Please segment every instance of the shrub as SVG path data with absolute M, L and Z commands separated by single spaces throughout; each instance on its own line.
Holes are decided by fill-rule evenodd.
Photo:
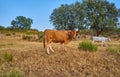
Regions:
M 12 35 L 16 35 L 15 31 L 14 33 L 13 31 Z
M 83 30 L 82 31 L 81 29 L 80 34 L 89 35 L 94 35 L 95 32 L 93 30 L 89 30 L 85 29 Z
M 32 41 L 36 41 L 37 39 L 37 35 L 23 35 L 22 38 L 23 40 Z
M 4 55 L 4 59 L 8 61 L 12 61 L 13 59 L 13 55 L 9 53 L 6 52 Z
M 11 36 L 11 34 L 9 33 L 4 34 L 7 36 Z
M 24 40 L 31 40 L 32 38 L 32 36 L 27 35 L 23 35 L 22 38 Z
M 38 40 L 42 39 L 43 37 L 43 33 L 39 33 L 38 36 Z
M 90 51 L 90 52 L 93 51 L 97 51 L 98 47 L 98 46 L 92 43 L 93 42 L 84 41 L 80 43 L 79 42 L 78 48 L 79 50 Z

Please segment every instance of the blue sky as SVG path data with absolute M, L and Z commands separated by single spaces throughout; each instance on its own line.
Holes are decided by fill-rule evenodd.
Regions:
M 47 28 L 53 29 L 54 27 L 50 21 L 49 22 L 50 18 L 49 17 L 55 8 L 57 8 L 61 6 L 61 4 L 69 4 L 73 3 L 77 1 L 82 1 L 80 0 L 0 0 L 0 25 L 1 25 L 6 27 L 11 26 L 11 21 L 15 19 L 18 16 L 25 16 L 25 17 L 33 19 L 32 29 L 33 27 L 33 29 L 37 29 L 41 31 L 42 31 Z M 110 2 L 115 3 L 116 7 L 119 8 L 120 8 L 120 0 L 107 0 Z

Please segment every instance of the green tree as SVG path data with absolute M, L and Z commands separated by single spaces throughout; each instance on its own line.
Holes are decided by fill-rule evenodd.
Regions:
M 75 5 L 75 10 L 73 10 L 75 13 L 74 12 L 75 16 L 75 25 L 78 30 L 79 31 L 83 29 L 85 29 L 84 23 L 85 15 L 85 10 L 83 4 L 79 2 L 76 2 Z
M 50 21 L 52 22 L 56 29 L 73 29 L 77 28 L 78 30 L 87 29 L 93 30 L 94 34 L 96 34 L 98 36 L 103 32 L 109 32 L 107 31 L 112 30 L 117 27 L 116 26 L 118 19 L 117 17 L 119 16 L 119 10 L 116 8 L 114 3 L 110 3 L 106 0 L 82 0 L 81 4 L 80 2 L 73 3 L 75 4 L 69 4 L 71 5 L 65 4 L 65 5 L 63 4 L 59 7 L 53 10 L 52 14 L 50 16 Z
M 14 29 L 27 30 L 29 30 L 31 28 L 31 24 L 33 24 L 33 20 L 31 18 L 27 18 L 23 16 L 18 16 L 14 19 L 16 20 L 12 20 L 11 23 L 12 26 L 10 26 Z
M 53 26 L 54 25 L 56 29 L 66 29 L 67 25 L 67 22 L 66 24 L 68 17 L 67 11 L 68 9 L 68 5 L 66 3 L 65 5 L 61 5 L 61 7 L 54 9 L 53 12 L 50 17 L 50 21 L 53 22 Z M 67 15 L 66 16 L 66 14 L 67 14 Z
M 118 10 L 118 17 L 120 17 L 120 7 Z
M 87 26 L 91 27 L 89 28 L 95 31 L 97 36 L 101 34 L 101 33 L 115 28 L 118 20 L 117 18 L 118 14 L 117 8 L 116 8 L 114 3 L 109 3 L 108 1 L 104 0 L 83 0 L 83 4 L 85 8 L 86 12 L 85 14 L 86 14 L 85 20 L 86 18 L 86 24 L 85 22 L 86 26 Z
M 82 28 L 83 28 L 84 14 L 84 8 L 80 2 L 76 2 L 75 4 L 71 4 L 69 5 L 67 4 L 63 5 L 63 4 L 59 7 L 53 10 L 52 14 L 50 16 L 50 21 L 52 22 L 56 29 L 64 29 L 71 30 L 77 28 L 80 30 Z

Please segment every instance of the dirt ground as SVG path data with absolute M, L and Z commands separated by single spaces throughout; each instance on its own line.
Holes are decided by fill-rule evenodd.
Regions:
M 120 77 L 120 54 L 118 53 L 111 52 L 107 50 L 105 50 L 109 47 L 120 45 L 120 42 L 116 41 L 109 42 L 107 46 L 105 47 L 103 47 L 99 46 L 99 48 L 97 52 L 91 52 L 79 51 L 78 49 L 78 45 L 81 41 L 81 39 L 80 39 L 76 41 L 72 41 L 68 44 L 67 45 L 67 51 L 64 51 L 63 46 L 60 44 L 53 44 L 53 49 L 55 50 L 54 54 L 53 52 L 50 52 L 50 55 L 48 55 L 43 47 L 43 43 L 41 42 L 32 42 L 26 41 L 8 36 L 6 37 L 2 37 L 4 38 L 0 39 L 0 57 L 2 57 L 5 52 L 11 53 L 13 56 L 13 60 L 9 62 L 8 61 L 4 61 L 1 63 L 0 64 L 0 74 L 2 73 L 9 72 L 12 70 L 17 70 L 22 71 L 20 72 L 26 76 L 24 77 Z

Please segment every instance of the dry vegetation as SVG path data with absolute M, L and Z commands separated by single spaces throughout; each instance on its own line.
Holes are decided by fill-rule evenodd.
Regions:
M 108 43 L 109 44 L 105 47 L 103 47 L 99 46 L 97 52 L 89 52 L 79 51 L 78 49 L 78 45 L 81 41 L 82 40 L 81 38 L 76 41 L 73 41 L 68 44 L 67 47 L 68 50 L 66 52 L 62 47 L 62 45 L 58 44 L 53 44 L 53 47 L 55 51 L 54 54 L 52 51 L 50 55 L 46 54 L 45 50 L 44 50 L 42 42 L 32 42 L 23 40 L 18 36 L 15 37 L 11 36 L 2 35 L 2 37 L 0 40 L 0 74 L 7 73 L 14 70 L 20 71 L 20 73 L 26 77 L 120 77 L 120 52 L 111 52 L 107 49 L 110 47 L 120 46 L 120 41 L 116 41 L 112 39 L 112 41 Z M 12 54 L 13 56 L 13 60 L 11 61 L 7 61 L 4 59 L 4 55 L 5 53 Z

